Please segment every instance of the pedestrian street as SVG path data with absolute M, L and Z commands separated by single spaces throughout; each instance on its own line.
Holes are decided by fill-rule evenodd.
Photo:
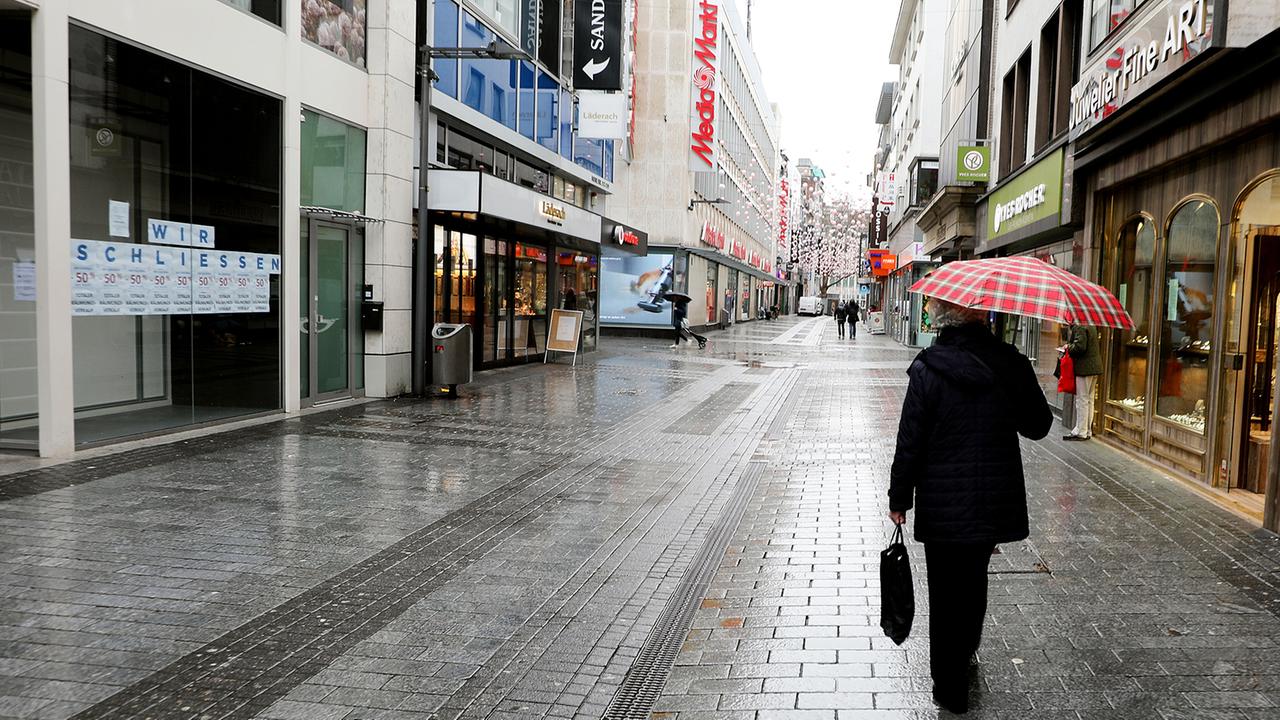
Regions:
M 329 720 L 495 718 L 652 718 L 656 720 L 877 720 L 952 717 L 931 701 L 923 549 L 910 541 L 917 608 L 912 636 L 898 647 L 879 628 L 878 559 L 891 534 L 885 495 L 908 365 L 916 352 L 880 335 L 839 339 L 832 318 L 782 318 L 709 333 L 709 348 L 668 349 L 669 338 L 614 338 L 576 363 L 534 364 L 484 373 L 456 399 L 353 402 L 293 417 L 84 453 L 62 465 L 20 466 L 0 478 L 0 669 L 0 718 Z M 1031 538 L 1001 547 L 991 566 L 988 620 L 971 677 L 971 718 L 1259 720 L 1280 717 L 1280 544 L 1274 536 L 1100 441 L 1065 443 L 1057 421 L 1047 440 L 1023 443 L 1031 518 Z

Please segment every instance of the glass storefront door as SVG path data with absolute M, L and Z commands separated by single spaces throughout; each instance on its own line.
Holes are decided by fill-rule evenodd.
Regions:
M 507 360 L 512 341 L 510 335 L 512 326 L 509 293 L 509 242 L 488 237 L 484 241 L 482 276 L 484 291 L 485 322 L 482 330 L 481 359 L 482 363 L 494 363 Z
M 363 385 L 363 333 L 360 327 L 359 312 L 363 278 L 363 230 L 356 226 L 311 220 L 304 244 L 303 260 L 306 277 L 303 285 L 303 393 L 314 402 L 350 397 Z

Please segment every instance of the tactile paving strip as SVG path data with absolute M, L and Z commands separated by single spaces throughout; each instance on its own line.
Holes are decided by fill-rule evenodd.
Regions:
M 660 695 L 683 643 L 689 632 L 693 617 L 755 490 L 766 463 L 754 461 L 749 463 L 735 487 L 733 496 L 662 611 L 603 716 L 603 720 L 642 720 L 650 717 L 651 709 Z

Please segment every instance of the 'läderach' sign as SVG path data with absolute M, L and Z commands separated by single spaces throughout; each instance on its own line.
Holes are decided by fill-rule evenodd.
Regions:
M 1070 136 L 1074 140 L 1210 48 L 1213 36 L 1213 0 L 1166 1 L 1163 8 L 1156 7 L 1133 29 L 1101 47 L 1093 63 L 1081 73 L 1081 81 L 1074 86 L 1071 93 Z

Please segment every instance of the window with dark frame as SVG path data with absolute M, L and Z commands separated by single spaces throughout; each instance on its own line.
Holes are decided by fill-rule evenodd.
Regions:
M 1043 27 L 1040 34 L 1039 71 L 1036 89 L 1037 106 L 1034 149 L 1038 152 L 1068 130 L 1071 89 L 1079 69 L 1079 42 L 1080 20 L 1083 7 L 1083 0 L 1067 0 Z
M 1028 48 L 1005 76 L 1003 87 L 1000 138 L 1000 177 L 1005 177 L 1025 164 L 1029 129 L 1028 125 L 1030 82 L 1031 49 Z
M 244 11 L 255 15 L 277 26 L 281 26 L 281 0 L 221 0 L 225 3 Z

